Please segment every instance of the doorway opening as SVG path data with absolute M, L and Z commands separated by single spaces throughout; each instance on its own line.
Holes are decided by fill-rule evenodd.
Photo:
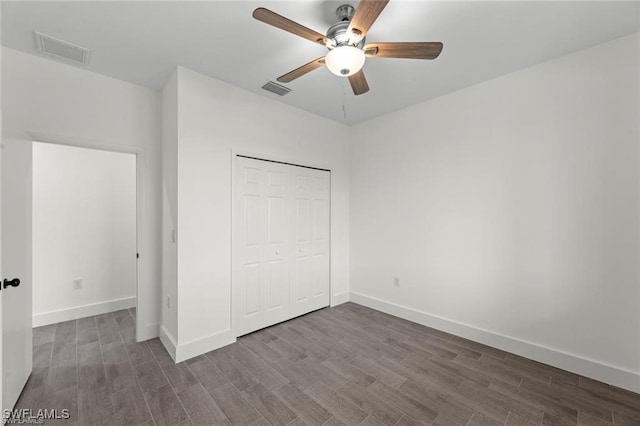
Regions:
M 122 339 L 135 339 L 136 332 L 138 232 L 138 218 L 137 157 L 135 153 L 111 151 L 36 141 L 33 145 L 32 210 L 32 274 L 33 328 L 41 327 L 95 317 L 96 327 L 104 332 L 123 332 L 128 335 Z M 121 314 L 109 317 L 114 311 Z

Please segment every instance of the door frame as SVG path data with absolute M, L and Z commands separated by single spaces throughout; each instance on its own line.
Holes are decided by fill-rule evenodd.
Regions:
M 144 223 L 144 186 L 145 160 L 146 155 L 142 148 L 126 146 L 84 138 L 77 138 L 30 131 L 26 131 L 31 143 L 36 142 L 46 143 L 111 152 L 115 152 L 135 155 L 136 159 L 136 251 L 137 255 L 136 264 L 136 341 L 142 336 L 146 334 L 140 318 L 142 318 L 139 301 L 141 297 L 146 295 L 140 295 L 140 282 L 148 282 L 145 269 L 140 267 L 140 260 L 144 258 L 144 254 L 140 254 L 140 248 L 142 247 Z
M 329 273 L 329 306 L 333 306 L 333 281 L 332 277 L 333 265 L 333 249 L 332 251 L 333 235 L 332 204 L 334 191 L 332 185 L 332 169 L 324 165 L 317 163 L 308 164 L 295 158 L 287 158 L 255 151 L 230 149 L 231 175 L 231 186 L 230 197 L 231 211 L 230 234 L 231 245 L 230 270 L 231 281 L 230 296 L 230 328 L 234 337 L 239 337 L 238 332 L 236 318 L 237 311 L 234 296 L 237 275 L 234 269 L 235 261 L 239 257 L 237 243 L 235 239 L 236 214 L 235 199 L 238 189 L 236 157 L 248 157 L 259 161 L 274 162 L 294 166 L 329 171 L 330 194 L 329 201 L 329 254 L 330 252 Z

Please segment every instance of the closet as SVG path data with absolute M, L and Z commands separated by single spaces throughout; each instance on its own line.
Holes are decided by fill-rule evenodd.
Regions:
M 233 218 L 233 284 L 232 299 L 234 328 L 239 336 L 330 305 L 330 171 L 240 156 L 236 156 L 234 187 Z

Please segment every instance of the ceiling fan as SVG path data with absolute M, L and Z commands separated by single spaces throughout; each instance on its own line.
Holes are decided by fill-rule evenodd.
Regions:
M 316 59 L 277 78 L 279 82 L 288 83 L 324 65 L 333 73 L 339 76 L 347 77 L 355 95 L 360 95 L 368 91 L 369 87 L 362 69 L 366 58 L 395 58 L 434 59 L 438 57 L 444 45 L 440 42 L 381 42 L 365 44 L 365 36 L 387 4 L 390 0 L 360 0 L 357 9 L 347 3 L 338 7 L 336 11 L 338 22 L 328 29 L 326 36 L 265 8 L 256 8 L 252 14 L 255 19 L 319 44 L 329 49 L 327 55 Z

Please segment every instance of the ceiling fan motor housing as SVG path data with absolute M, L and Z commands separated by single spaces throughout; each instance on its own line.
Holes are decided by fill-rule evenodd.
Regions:
M 361 49 L 365 43 L 365 39 L 363 38 L 356 43 L 352 42 L 351 36 L 348 32 L 348 28 L 355 11 L 354 7 L 348 4 L 340 5 L 336 10 L 336 15 L 338 22 L 330 27 L 327 31 L 327 36 L 331 41 L 329 49 L 341 46 L 350 45 L 357 47 Z
M 349 21 L 343 21 L 335 24 L 330 27 L 327 31 L 327 37 L 332 41 L 330 48 L 346 45 L 351 45 L 360 48 L 364 46 L 365 42 L 365 38 L 362 39 L 355 43 L 352 42 L 351 35 L 348 33 Z

